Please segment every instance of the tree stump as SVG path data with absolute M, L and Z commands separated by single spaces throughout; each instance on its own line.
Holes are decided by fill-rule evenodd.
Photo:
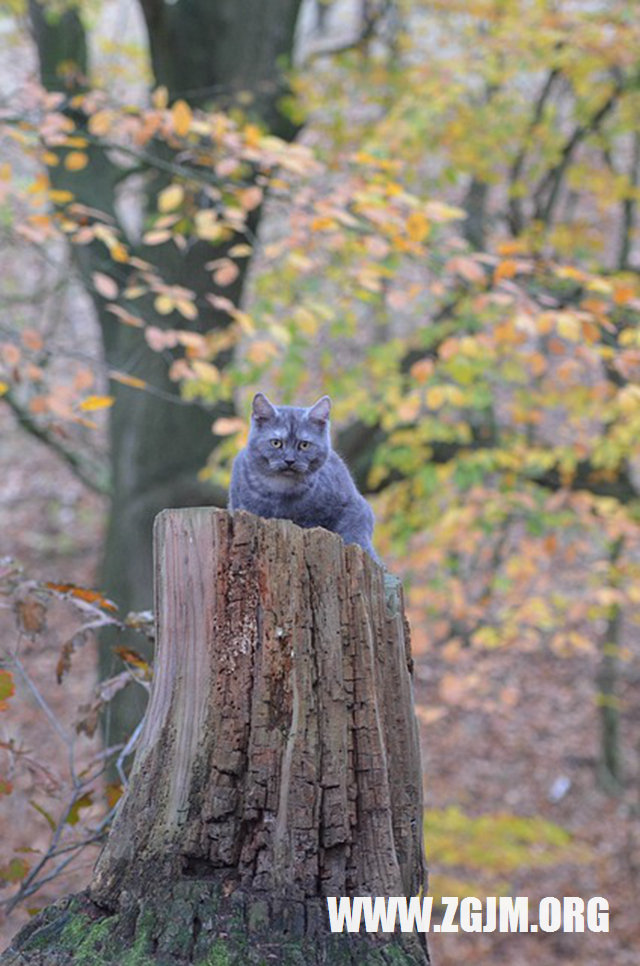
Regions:
M 413 707 L 408 634 L 399 585 L 392 589 L 384 571 L 359 548 L 322 529 L 304 530 L 285 520 L 264 520 L 247 513 L 200 508 L 162 511 L 155 523 L 157 652 L 151 697 L 126 796 L 117 815 L 87 893 L 50 906 L 22 931 L 0 961 L 5 966 L 196 964 L 200 966 L 257 966 L 261 964 L 427 964 L 425 937 L 416 933 L 330 933 L 326 896 L 415 896 L 426 883 L 422 847 L 422 790 L 418 736 Z

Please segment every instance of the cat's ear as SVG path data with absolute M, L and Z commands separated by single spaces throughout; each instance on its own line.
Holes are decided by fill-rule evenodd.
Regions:
M 252 414 L 253 418 L 259 421 L 265 421 L 271 419 L 276 416 L 276 411 L 274 407 L 263 393 L 258 393 L 253 397 L 252 410 Z
M 318 400 L 309 410 L 308 414 L 309 418 L 317 421 L 321 423 L 326 423 L 329 419 L 331 407 L 331 401 L 329 396 L 325 395 Z

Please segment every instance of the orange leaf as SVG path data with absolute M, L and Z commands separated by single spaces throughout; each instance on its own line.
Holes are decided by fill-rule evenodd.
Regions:
M 90 603 L 97 603 L 101 608 L 112 611 L 117 611 L 117 606 L 100 592 L 81 587 L 71 583 L 61 584 L 50 582 L 46 582 L 44 586 L 58 594 L 69 595 Z
M 14 367 L 19 363 L 21 356 L 21 352 L 20 348 L 12 343 L 5 343 L 0 346 L 0 353 L 6 365 L 10 367 Z
M 263 190 L 258 186 L 252 186 L 240 192 L 239 201 L 244 211 L 251 211 L 258 207 L 262 203 L 263 197 Z
M 26 328 L 21 335 L 22 341 L 26 348 L 36 352 L 42 349 L 43 345 L 43 340 L 40 334 L 35 330 L 31 328 Z
M 132 387 L 132 388 L 145 389 L 147 385 L 145 380 L 123 373 L 111 369 L 108 374 L 111 379 L 125 385 Z
M 151 674 L 151 667 L 148 661 L 133 649 L 122 646 L 114 647 L 114 652 L 126 663 L 143 671 L 150 676 Z
M 419 360 L 412 365 L 410 371 L 411 376 L 419 383 L 424 383 L 432 375 L 434 368 L 434 364 L 433 359 L 425 358 L 420 360 Z
M 140 328 L 144 327 L 144 323 L 143 320 L 129 312 L 121 306 L 116 304 L 111 304 L 106 306 L 106 310 L 117 316 L 122 323 L 130 326 Z
M 105 790 L 106 792 L 107 805 L 110 810 L 117 804 L 123 793 L 123 787 L 121 783 L 108 783 Z
M 232 283 L 239 276 L 239 268 L 234 262 L 229 259 L 222 259 L 220 265 L 213 274 L 213 278 L 217 285 L 224 287 Z
M 220 417 L 213 422 L 212 431 L 215 435 L 222 436 L 226 436 L 231 435 L 243 429 L 245 424 L 244 421 L 238 418 L 232 418 Z
M 87 368 L 79 368 L 74 376 L 73 385 L 75 390 L 79 392 L 90 388 L 94 383 L 95 377 L 92 371 Z
M 613 298 L 614 302 L 619 305 L 629 302 L 635 295 L 635 291 L 633 287 L 629 285 L 621 285 L 614 288 Z
M 505 259 L 499 263 L 494 272 L 494 284 L 505 278 L 510 278 L 514 277 L 518 270 L 518 263 L 512 259 Z

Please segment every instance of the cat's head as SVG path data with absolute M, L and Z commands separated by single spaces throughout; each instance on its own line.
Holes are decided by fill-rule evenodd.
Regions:
M 322 396 L 312 407 L 274 406 L 263 393 L 257 393 L 253 399 L 251 425 L 248 443 L 249 453 L 263 472 L 295 482 L 316 472 L 326 460 L 331 448 L 329 430 L 329 420 L 331 404 L 329 396 Z

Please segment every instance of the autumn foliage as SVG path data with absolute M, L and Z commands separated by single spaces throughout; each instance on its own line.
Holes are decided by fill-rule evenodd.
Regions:
M 600 779 L 618 791 L 628 778 L 620 748 L 620 682 L 636 664 L 640 563 L 640 256 L 637 215 L 640 169 L 640 21 L 627 2 L 549 4 L 540 0 L 409 2 L 370 4 L 359 34 L 330 55 L 312 45 L 301 54 L 282 108 L 304 130 L 294 144 L 271 134 L 252 113 L 250 97 L 198 107 L 158 86 L 137 102 L 72 71 L 47 89 L 30 77 L 0 115 L 3 244 L 32 267 L 5 292 L 12 313 L 0 330 L 0 393 L 24 428 L 52 446 L 90 486 L 107 493 L 111 482 L 102 449 L 104 413 L 116 404 L 118 385 L 153 395 L 167 392 L 136 370 L 141 351 L 155 353 L 179 402 L 196 402 L 211 411 L 211 456 L 199 480 L 225 489 L 232 457 L 244 441 L 246 394 L 267 385 L 286 403 L 311 399 L 320 389 L 333 397 L 338 444 L 375 504 L 381 553 L 406 578 L 416 651 L 443 660 L 442 708 L 479 684 L 458 674 L 469 648 L 480 663 L 502 649 L 557 658 L 584 656 L 592 678 L 594 710 L 601 717 Z M 68 276 L 83 286 L 83 313 L 130 331 L 129 352 L 100 370 L 83 351 L 62 354 L 47 315 L 69 312 Z M 12 685 L 8 670 L 0 672 L 0 712 L 10 714 Z M 10 863 L 3 874 L 9 882 L 18 876 Z M 76 593 L 50 583 L 49 593 Z

